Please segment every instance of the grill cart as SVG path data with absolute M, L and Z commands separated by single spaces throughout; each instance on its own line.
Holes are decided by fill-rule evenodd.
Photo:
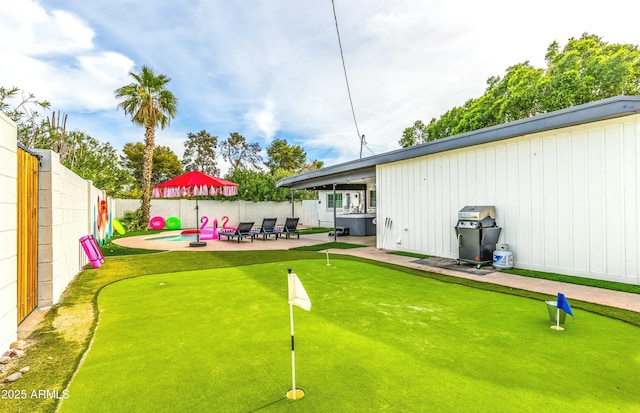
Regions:
M 456 261 L 457 264 L 464 262 L 476 264 L 477 270 L 483 265 L 493 264 L 493 252 L 496 248 L 496 244 L 500 235 L 501 228 L 496 225 L 495 219 L 496 215 L 494 206 L 466 206 L 458 212 L 458 223 L 454 228 L 457 237 L 459 252 L 459 257 Z

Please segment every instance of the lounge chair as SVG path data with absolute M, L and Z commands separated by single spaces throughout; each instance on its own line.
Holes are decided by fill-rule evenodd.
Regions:
M 256 237 L 261 234 L 263 236 L 263 240 L 265 240 L 270 236 L 274 234 L 277 240 L 277 234 L 275 230 L 275 226 L 277 219 L 275 218 L 264 218 L 261 226 L 255 234 Z
M 235 229 L 223 229 L 218 231 L 219 239 L 221 239 L 220 236 L 224 236 L 227 237 L 227 241 L 229 241 L 233 238 L 238 237 L 238 244 L 244 238 L 250 237 L 252 242 L 253 242 L 256 233 L 251 230 L 255 222 L 240 222 Z
M 297 238 L 299 239 L 300 235 L 299 231 L 297 229 L 299 218 L 287 218 L 283 227 L 278 231 L 278 235 L 276 236 L 280 236 L 284 235 L 288 240 L 292 234 L 297 234 Z

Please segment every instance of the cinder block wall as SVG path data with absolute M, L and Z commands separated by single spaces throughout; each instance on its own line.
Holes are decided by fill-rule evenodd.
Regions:
M 79 241 L 82 236 L 93 234 L 93 211 L 97 210 L 98 193 L 105 199 L 106 195 L 93 187 L 92 183 L 74 174 L 60 163 L 58 154 L 49 150 L 32 150 L 42 157 L 39 176 L 40 182 L 39 194 L 40 198 L 39 249 L 38 267 L 39 279 L 39 307 L 46 307 L 57 303 L 68 285 L 88 262 Z
M 199 217 L 207 216 L 209 220 L 207 227 L 211 227 L 214 218 L 218 220 L 219 226 L 222 226 L 222 218 L 226 215 L 229 219 L 229 225 L 234 226 L 240 221 L 253 221 L 257 225 L 261 224 L 263 218 L 277 218 L 277 225 L 283 225 L 287 217 L 291 217 L 291 202 L 263 202 L 199 200 L 198 205 Z M 195 199 L 151 199 L 150 217 L 159 216 L 166 218 L 177 216 L 181 222 L 181 228 L 195 228 L 201 225 L 196 222 Z M 127 213 L 137 210 L 140 206 L 140 201 L 136 199 L 115 199 L 114 218 L 120 218 Z M 303 202 L 294 202 L 294 213 L 296 217 L 303 217 Z M 300 225 L 316 226 L 316 222 L 305 223 L 301 220 Z
M 17 150 L 16 141 L 17 133 L 15 123 L 0 112 L 0 167 L 0 284 L 0 349 L 7 349 L 10 343 L 16 340 L 17 328 L 17 214 L 16 208 L 17 200 Z

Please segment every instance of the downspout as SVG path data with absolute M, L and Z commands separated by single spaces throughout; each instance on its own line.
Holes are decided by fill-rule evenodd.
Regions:
M 336 203 L 337 205 L 336 198 L 336 185 L 334 182 L 333 187 L 333 201 L 334 205 L 333 210 L 333 226 L 334 242 L 338 241 L 337 240 L 336 218 L 337 214 L 336 209 Z
M 294 189 L 291 189 L 291 217 L 293 218 L 295 217 L 295 213 L 294 196 Z
M 367 212 L 367 184 L 365 183 L 364 193 L 363 198 L 363 210 L 362 212 L 366 214 Z

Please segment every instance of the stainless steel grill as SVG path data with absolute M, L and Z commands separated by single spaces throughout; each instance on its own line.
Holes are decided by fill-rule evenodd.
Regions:
M 500 234 L 501 228 L 497 226 L 495 221 L 496 215 L 494 206 L 466 206 L 458 212 L 458 221 L 454 229 L 457 237 L 459 253 L 459 257 L 456 261 L 457 265 L 461 262 L 466 262 L 475 264 L 478 269 L 483 265 L 493 264 L 493 252 L 496 248 L 496 244 Z

